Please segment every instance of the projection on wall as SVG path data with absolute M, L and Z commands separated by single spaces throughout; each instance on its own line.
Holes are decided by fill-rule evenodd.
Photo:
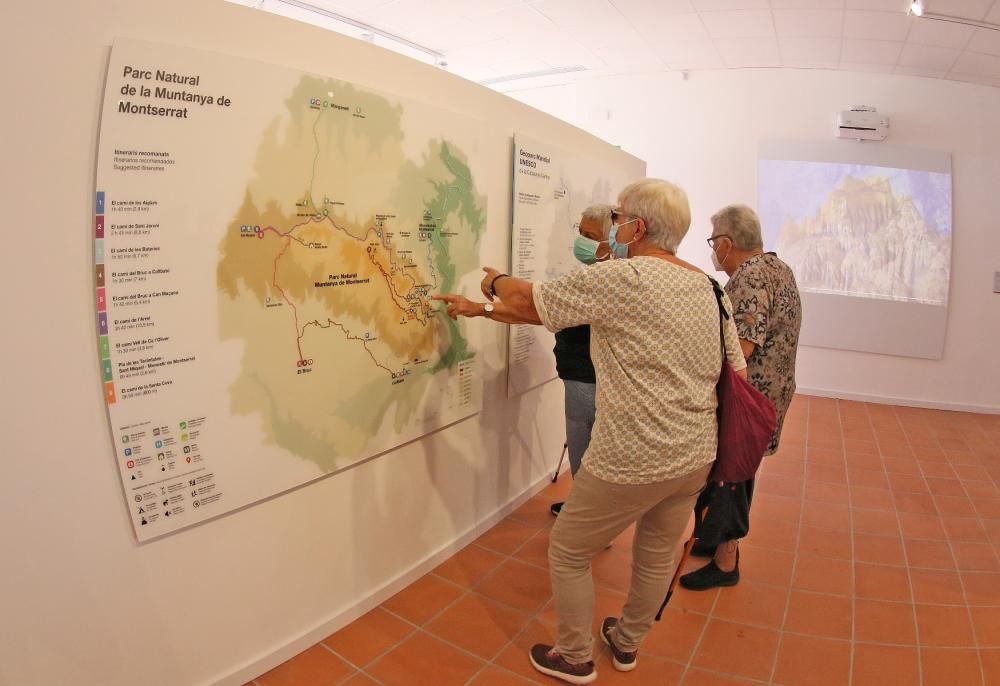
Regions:
M 950 155 L 934 151 L 844 141 L 808 144 L 775 141 L 761 145 L 758 207 L 767 250 L 774 251 L 792 268 L 803 296 L 804 323 L 801 342 L 807 345 L 939 359 L 943 351 L 951 258 L 952 218 L 952 189 Z

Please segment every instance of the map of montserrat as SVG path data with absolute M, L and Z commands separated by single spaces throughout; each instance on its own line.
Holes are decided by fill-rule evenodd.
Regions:
M 404 106 L 341 81 L 304 76 L 261 138 L 253 164 L 254 174 L 223 238 L 218 273 L 221 338 L 242 343 L 241 375 L 229 390 L 233 413 L 259 416 L 265 440 L 332 472 L 361 458 L 379 432 L 396 432 L 412 422 L 432 424 L 437 412 L 432 389 L 473 355 L 460 324 L 448 319 L 429 296 L 456 290 L 459 279 L 478 268 L 479 243 L 486 224 L 486 198 L 478 193 L 465 153 L 446 139 L 408 139 Z

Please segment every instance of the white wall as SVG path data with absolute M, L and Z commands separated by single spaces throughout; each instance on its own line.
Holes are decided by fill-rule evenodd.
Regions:
M 5 241 L 0 263 L 5 295 L 0 343 L 3 391 L 0 508 L 0 683 L 20 686 L 242 683 L 330 633 L 396 588 L 438 552 L 447 553 L 488 524 L 553 470 L 562 446 L 562 391 L 553 383 L 510 401 L 504 401 L 503 328 L 482 320 L 487 377 L 482 414 L 350 470 L 219 519 L 141 546 L 135 543 L 116 468 L 101 389 L 94 312 L 92 213 L 98 120 L 110 43 L 118 35 L 204 48 L 343 78 L 482 118 L 498 131 L 520 130 L 571 150 L 598 144 L 591 136 L 505 97 L 394 54 L 305 25 L 216 0 L 95 0 L 1 4 L 0 81 Z M 509 254 L 510 138 L 499 134 L 493 146 L 494 177 L 486 180 L 490 203 L 484 256 L 503 267 Z
M 1000 268 L 1000 89 L 918 77 L 811 70 L 735 70 L 695 73 L 685 82 L 678 73 L 652 74 L 584 81 L 576 85 L 511 93 L 519 100 L 556 114 L 648 161 L 648 174 L 677 181 L 688 191 L 692 207 L 692 228 L 679 253 L 708 271 L 712 268 L 705 239 L 710 234 L 710 215 L 729 202 L 755 203 L 757 145 L 762 138 L 832 140 L 833 114 L 854 104 L 871 104 L 891 117 L 890 143 L 953 152 L 954 221 L 952 279 L 944 359 L 935 361 L 807 347 L 800 349 L 797 377 L 800 391 L 843 397 L 1000 413 L 1000 296 L 992 293 L 993 273 Z

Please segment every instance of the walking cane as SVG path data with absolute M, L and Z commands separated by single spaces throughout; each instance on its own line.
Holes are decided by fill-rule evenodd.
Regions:
M 655 617 L 655 621 L 660 621 L 663 613 L 672 596 L 681 576 L 681 572 L 685 563 L 696 540 L 694 530 L 691 535 L 684 545 L 682 554 L 668 588 L 665 598 L 658 611 Z M 701 509 L 700 520 L 704 521 L 708 511 L 707 505 Z M 698 512 L 695 517 L 699 517 Z
M 556 483 L 560 473 L 561 469 L 568 447 L 568 443 L 564 443 L 564 444 L 558 464 L 554 474 L 551 480 L 553 484 Z

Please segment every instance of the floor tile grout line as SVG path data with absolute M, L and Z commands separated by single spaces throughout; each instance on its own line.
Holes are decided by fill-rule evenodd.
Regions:
M 536 535 L 543 529 L 548 527 L 548 524 L 537 528 L 536 532 L 518 546 L 510 553 L 504 553 L 472 541 L 467 545 L 477 545 L 499 555 L 504 556 L 494 568 L 467 586 L 464 586 L 437 574 L 432 570 L 426 574 L 456 587 L 462 588 L 463 592 L 451 602 L 432 615 L 421 625 L 417 624 L 385 607 L 383 602 L 379 607 L 402 621 L 415 627 L 416 631 L 409 634 L 403 639 L 368 663 L 369 665 L 373 665 L 412 637 L 415 633 L 419 632 L 443 642 L 449 646 L 474 657 L 477 660 L 485 663 L 471 678 L 470 681 L 484 671 L 492 663 L 492 658 L 487 660 L 444 638 L 423 629 L 448 611 L 468 595 L 476 594 L 508 609 L 525 612 L 522 608 L 517 608 L 477 592 L 475 590 L 482 582 L 496 574 L 498 569 L 507 562 L 513 559 L 515 554 L 519 551 Z M 507 648 L 509 642 L 500 649 L 498 654 Z M 466 548 L 466 546 L 454 554 L 449 560 Z
M 983 656 L 976 630 L 976 626 L 972 613 L 972 607 L 969 603 L 969 597 L 965 587 L 965 581 L 962 575 L 963 571 L 956 555 L 951 534 L 946 531 L 945 540 L 954 562 L 959 586 L 962 593 L 962 598 L 965 602 L 965 612 L 969 622 L 969 629 L 972 635 L 972 641 L 975 646 L 976 658 L 979 668 L 979 675 L 980 683 L 986 683 L 986 671 L 983 664 Z M 973 503 L 973 510 L 976 514 L 977 520 L 982 527 L 982 520 L 979 516 L 979 511 L 961 481 L 958 482 L 969 501 Z M 930 491 L 927 472 L 921 466 L 919 474 Z M 945 461 L 954 474 L 958 476 L 950 460 Z M 944 519 L 938 511 L 938 516 L 944 529 Z M 921 664 L 924 646 L 920 645 Z M 938 448 L 944 451 L 944 447 L 938 441 Z M 943 646 L 933 646 L 933 648 L 939 649 Z M 938 506 L 935 502 L 935 511 Z M 914 602 L 914 610 L 916 607 L 916 602 Z
M 492 597 L 478 590 L 480 582 L 492 574 L 487 574 L 473 585 L 466 588 L 470 593 L 474 594 L 508 609 L 522 613 L 531 612 L 531 610 L 511 605 L 501 600 Z M 609 585 L 595 581 L 595 588 L 598 588 L 615 593 L 619 595 L 626 595 L 618 589 Z M 531 563 L 521 559 L 512 557 L 513 560 L 532 567 L 540 571 L 544 571 L 548 572 L 548 568 Z M 454 585 L 458 585 L 446 578 L 430 572 L 437 578 L 443 581 L 446 581 Z M 431 619 L 438 618 L 436 613 Z M 544 607 L 539 612 L 544 611 Z
M 521 630 L 516 632 L 508 641 L 501 646 L 479 671 L 470 678 L 466 685 L 471 684 L 473 680 L 492 665 L 506 671 L 510 671 L 505 666 L 496 664 L 496 659 L 501 655 L 526 631 L 532 622 L 537 621 L 538 617 L 545 609 L 552 597 L 550 588 L 549 598 L 528 619 L 521 628 Z M 551 529 L 551 526 L 545 525 L 533 534 L 523 543 L 514 550 L 504 561 L 497 565 L 498 568 L 509 560 L 513 559 L 516 554 L 544 529 L 548 528 Z M 485 580 L 491 574 L 485 574 L 479 581 Z
M 484 663 L 470 678 L 469 683 L 486 669 L 494 663 L 496 656 L 503 652 L 511 643 L 513 639 L 504 644 L 492 658 L 484 658 L 453 642 L 432 632 L 427 628 L 434 620 L 438 618 L 464 598 L 475 593 L 473 587 L 465 588 L 465 592 L 448 605 L 427 620 L 422 625 L 418 625 L 405 618 L 395 614 L 390 610 L 386 610 L 400 619 L 415 627 L 416 631 L 412 633 L 378 658 L 380 659 L 417 633 L 421 633 L 473 658 Z M 526 613 L 524 609 L 511 606 L 481 594 L 477 594 L 506 608 Z M 525 628 L 544 608 L 546 603 L 528 619 Z M 486 574 L 479 581 L 485 580 L 491 574 Z M 514 635 L 519 636 L 524 629 Z M 375 660 L 368 664 L 374 664 Z
M 359 666 L 347 659 L 344 655 L 322 642 L 323 646 L 353 666 L 367 677 L 380 684 L 382 682 L 367 671 L 367 668 L 374 665 L 409 640 L 416 634 L 421 632 L 422 626 L 415 623 L 400 615 L 382 606 L 377 606 L 384 611 L 400 621 L 405 623 L 411 626 L 413 630 L 404 637 L 368 661 L 365 666 Z M 450 646 L 453 645 L 448 641 L 428 632 L 423 632 L 436 639 L 446 643 Z M 464 597 L 463 593 L 455 602 Z
M 692 669 L 708 673 L 715 676 L 721 677 L 726 680 L 739 679 L 741 684 L 745 682 L 753 684 L 760 684 L 764 686 L 772 686 L 770 681 L 740 675 L 738 676 L 731 673 L 723 672 L 714 669 L 703 667 L 693 666 Z M 679 683 L 684 683 L 683 676 Z M 638 686 L 645 686 L 643 685 L 635 685 Z M 780 685 L 772 685 L 775 686 L 782 686 Z M 678 686 L 675 684 L 672 686 Z
M 692 668 L 703 669 L 692 665 L 710 624 L 713 619 L 714 611 L 718 603 L 721 591 L 717 590 L 713 601 L 707 615 L 705 615 L 705 620 L 698 638 L 693 647 L 688 657 L 688 661 L 682 674 L 682 683 L 686 678 L 687 674 Z
M 542 614 L 552 598 L 551 590 L 545 602 L 527 619 L 520 631 L 515 632 L 513 636 L 504 644 L 497 651 L 477 673 L 470 678 L 468 684 L 491 665 L 509 672 L 511 671 L 502 665 L 498 665 L 495 660 L 514 644 L 519 637 L 526 632 L 532 622 L 539 621 L 538 617 Z M 508 561 L 514 559 L 529 565 L 540 568 L 532 563 L 513 557 L 519 552 L 534 538 L 546 529 L 551 530 L 553 524 L 548 523 L 540 527 L 537 531 L 502 560 L 492 572 L 486 574 L 476 582 L 476 586 L 489 577 L 500 567 Z M 542 489 L 538 495 L 544 493 L 546 489 Z M 504 603 L 499 604 L 509 607 Z M 494 550 L 493 552 L 504 554 Z M 521 522 L 515 518 L 516 521 Z
M 528 683 L 539 684 L 540 682 L 531 680 L 531 679 L 504 666 L 491 661 L 486 665 L 466 683 L 466 686 L 470 686 L 477 677 L 491 667 L 516 677 L 519 679 Z M 517 635 L 521 635 L 519 631 Z
M 421 626 L 381 605 L 374 609 L 380 608 L 387 613 L 396 619 L 408 625 L 413 629 L 404 637 L 374 657 L 366 663 L 364 667 L 358 667 L 344 656 L 326 644 L 322 641 L 319 643 L 325 648 L 361 671 L 371 678 L 377 681 L 374 677 L 367 673 L 366 668 L 373 666 L 410 639 L 421 630 Z
M 778 640 L 776 645 L 769 676 L 768 683 L 773 684 L 777 671 L 779 659 L 784 638 L 785 628 L 788 618 L 793 589 L 795 585 L 795 576 L 800 555 L 802 526 L 805 510 L 805 484 L 808 479 L 808 471 L 810 450 L 808 443 L 812 421 L 812 412 L 811 401 L 807 401 L 806 434 L 807 445 L 804 451 L 805 457 L 805 473 L 802 488 L 800 492 L 799 515 L 796 529 L 795 546 L 792 563 L 791 577 L 786 597 L 782 620 L 778 632 Z
M 362 674 L 367 677 L 380 684 L 381 682 L 366 672 L 364 668 L 358 665 L 349 659 L 344 655 L 335 650 L 322 641 L 312 647 L 321 647 L 341 660 L 354 669 L 355 671 L 344 678 L 337 682 L 337 684 L 342 684 L 353 678 L 358 674 Z M 374 664 L 385 652 L 369 662 L 369 664 Z M 389 652 L 400 644 L 398 643 L 385 653 Z
M 970 603 L 963 576 L 963 571 L 970 571 L 961 569 L 953 544 L 952 536 L 947 531 L 944 540 L 954 561 L 964 605 L 953 605 L 952 607 L 965 607 L 975 649 L 980 670 L 980 681 L 985 684 L 985 669 L 982 658 L 982 646 L 980 646 L 972 613 L 973 607 Z M 944 453 L 946 457 L 945 461 L 954 473 L 954 466 L 948 458 L 948 452 L 940 442 L 940 437 L 935 434 L 935 439 L 938 449 Z M 926 646 L 920 645 L 921 656 L 924 648 L 939 650 L 953 648 L 958 648 L 953 646 Z M 921 466 L 920 475 L 929 489 L 930 485 L 927 481 L 928 478 L 940 478 L 938 477 L 928 477 L 927 473 Z M 946 516 L 937 511 L 937 505 L 935 500 L 936 516 L 943 525 Z M 973 507 L 980 525 L 985 529 L 977 508 Z M 972 501 L 972 497 L 968 493 L 964 485 L 962 487 L 968 500 Z M 931 603 L 921 603 L 921 605 L 936 605 Z M 916 608 L 916 599 L 914 593 L 914 608 Z
M 545 609 L 552 597 L 550 593 L 549 598 L 527 621 L 523 626 L 520 631 L 515 632 L 513 636 L 502 646 L 490 660 L 487 666 L 492 665 L 507 671 L 512 671 L 502 665 L 496 663 L 496 659 L 516 643 L 517 639 L 525 633 L 533 622 L 537 622 L 541 623 L 538 618 Z
M 911 607 L 914 626 L 914 637 L 916 649 L 918 684 L 923 684 L 922 648 L 917 610 L 916 595 L 914 589 L 912 575 L 905 543 L 906 539 L 903 533 L 901 520 L 899 516 L 900 512 L 896 509 L 896 518 L 900 536 L 904 542 L 903 549 L 903 559 L 905 566 L 910 596 L 912 602 Z M 903 434 L 911 453 L 915 456 L 907 434 L 904 428 Z M 902 423 L 899 419 L 898 414 L 893 409 L 893 413 L 902 429 Z M 881 454 L 882 441 L 878 441 Z M 924 479 L 922 471 L 919 478 Z M 896 504 L 895 495 L 892 502 Z
M 956 556 L 952 542 L 952 536 L 946 531 L 946 540 L 956 566 L 960 589 L 962 593 L 962 597 L 965 602 L 966 614 L 969 622 L 973 643 L 977 646 L 976 653 L 979 667 L 981 683 L 986 684 L 986 673 L 983 661 L 982 651 L 979 645 L 979 640 L 975 622 L 964 580 L 957 555 Z M 973 508 L 977 515 L 976 519 L 985 533 L 986 530 L 978 511 L 973 504 Z M 968 495 L 964 485 L 961 489 Z M 995 549 L 991 546 L 991 550 L 994 550 L 994 557 L 996 557 Z
M 527 628 L 542 609 L 538 610 L 529 618 L 520 631 L 516 632 L 510 640 L 499 648 L 497 652 L 487 661 L 485 665 L 472 676 L 466 684 L 470 683 L 491 665 L 495 665 L 495 661 L 496 657 L 503 653 Z M 536 536 L 544 529 L 550 528 L 547 524 L 540 528 L 526 540 L 522 544 L 518 546 L 501 561 L 496 566 L 492 571 L 485 574 L 472 585 L 470 585 L 470 590 L 495 574 L 497 570 L 509 561 L 514 558 L 514 555 L 523 548 Z M 503 606 L 508 607 L 505 603 L 499 603 Z M 544 608 L 548 601 L 541 606 Z M 515 521 L 521 522 L 515 518 Z M 544 492 L 544 488 L 540 493 Z
M 789 630 L 773 625 L 761 624 L 718 616 L 712 616 L 693 610 L 685 610 L 685 613 L 693 614 L 706 619 L 713 619 L 754 629 L 769 631 L 782 632 L 792 636 L 807 638 L 818 638 L 833 641 L 849 642 L 851 639 L 830 635 Z M 867 640 L 859 640 L 855 642 L 871 645 L 890 647 L 916 647 L 916 643 L 897 643 L 889 641 Z M 912 602 L 884 600 L 883 599 L 863 597 L 859 600 L 864 600 L 893 605 L 912 605 Z M 822 594 L 807 590 L 792 588 L 793 591 L 830 597 L 848 599 L 848 596 L 840 596 L 832 594 Z M 927 606 L 956 608 L 963 607 L 962 605 L 948 605 L 933 603 L 920 603 Z M 978 647 L 972 644 L 951 647 L 968 649 Z M 661 659 L 673 660 L 673 658 L 655 655 Z M 1000 606 L 974 606 L 996 608 Z
M 849 493 L 848 514 L 851 545 L 851 588 L 852 592 L 851 609 L 851 640 L 849 653 L 848 676 L 848 686 L 853 686 L 854 670 L 856 653 L 857 637 L 856 617 L 857 595 L 856 563 L 857 557 L 856 543 L 855 539 L 856 533 L 854 526 L 854 510 L 853 505 L 850 501 L 850 491 Z M 841 424 L 841 439 L 845 438 L 843 434 L 843 418 L 839 401 L 837 406 Z M 865 415 L 870 426 L 870 417 L 866 410 Z M 846 467 L 846 448 L 845 450 L 845 469 Z
M 368 662 L 369 667 L 375 664 L 404 643 L 412 638 L 415 633 L 422 633 L 466 654 L 485 664 L 469 679 L 472 680 L 493 663 L 492 658 L 487 660 L 444 638 L 424 629 L 466 597 L 474 593 L 506 608 L 520 612 L 525 612 L 524 608 L 516 608 L 500 601 L 475 592 L 475 588 L 489 577 L 493 576 L 498 568 L 511 559 L 518 559 L 513 557 L 533 538 L 549 525 L 540 527 L 526 540 L 510 553 L 506 554 L 486 546 L 478 546 L 500 555 L 506 555 L 495 568 L 467 586 L 464 586 L 437 574 L 433 570 L 426 574 L 451 585 L 461 589 L 462 593 L 425 620 L 423 624 L 418 624 L 384 606 L 384 603 L 378 606 L 389 614 L 416 629 Z M 320 640 L 319 644 L 367 676 L 374 679 L 366 671 L 335 651 Z M 541 609 L 528 619 L 528 623 L 538 615 L 544 608 L 544 603 Z M 506 649 L 510 642 L 500 649 L 497 654 Z M 477 545 L 474 540 L 468 545 Z M 462 550 L 455 552 L 456 556 Z M 525 523 L 518 521 L 521 525 Z
M 503 565 L 512 560 L 530 564 L 514 556 L 527 546 L 529 542 L 546 529 L 551 529 L 552 524 L 546 523 L 541 527 L 537 527 L 535 532 L 514 549 L 489 572 L 485 574 L 473 584 L 469 588 L 470 593 L 485 580 L 494 576 Z M 544 609 L 548 603 L 548 599 L 527 620 L 520 631 L 516 632 L 510 640 L 499 648 L 497 652 L 474 674 L 470 678 L 467 683 L 468 685 L 491 665 L 501 667 L 495 664 L 495 659 L 505 651 L 519 637 Z M 522 608 L 513 608 L 507 604 L 484 595 L 484 596 L 503 606 L 523 612 Z M 505 553 L 491 549 L 486 546 L 480 546 L 502 555 Z M 514 518 L 517 522 L 527 526 L 531 526 Z M 542 489 L 536 496 L 544 493 L 546 489 Z
M 903 514 L 909 514 L 943 518 L 947 517 L 951 519 L 977 519 L 970 516 L 930 514 L 921 512 L 911 512 L 903 511 Z M 905 536 L 903 540 L 910 541 L 940 542 L 945 539 L 922 536 Z M 868 507 L 852 507 L 851 509 L 866 512 L 898 512 L 893 508 L 880 509 Z M 876 536 L 882 538 L 899 538 L 893 534 L 887 534 L 870 531 L 857 532 L 868 536 Z M 756 544 L 748 543 L 751 547 L 787 552 L 791 551 L 776 547 L 758 543 Z M 840 531 L 839 527 L 810 524 L 811 528 L 832 531 Z M 808 553 L 813 557 L 820 557 L 831 560 L 844 559 L 818 553 Z M 902 565 L 894 565 L 887 562 L 872 562 L 868 564 L 880 565 L 888 567 L 898 567 Z M 988 537 L 986 541 L 960 540 L 959 543 L 990 543 Z M 814 501 L 820 504 L 833 505 L 838 503 L 820 501 Z M 889 490 L 885 493 L 890 496 L 896 491 Z M 774 496 L 791 500 L 793 499 L 786 496 Z M 928 567 L 924 569 L 941 569 L 937 567 Z
M 492 665 L 507 671 L 512 671 L 501 665 L 499 665 L 494 661 L 509 648 L 514 645 L 517 639 L 526 632 L 533 621 L 542 624 L 539 618 L 553 598 L 550 590 L 549 596 L 539 609 L 532 614 L 525 623 L 521 630 L 515 633 L 494 655 L 489 661 L 487 666 Z M 537 532 L 514 551 L 508 558 L 509 560 L 545 528 L 551 529 L 551 526 L 547 525 L 540 528 Z M 518 559 L 518 561 L 540 568 L 538 566 L 526 561 Z M 594 656 L 595 664 L 598 656 Z M 603 655 L 603 650 L 599 652 Z M 548 571 L 547 566 L 544 570 Z M 486 669 L 485 667 L 480 672 Z

